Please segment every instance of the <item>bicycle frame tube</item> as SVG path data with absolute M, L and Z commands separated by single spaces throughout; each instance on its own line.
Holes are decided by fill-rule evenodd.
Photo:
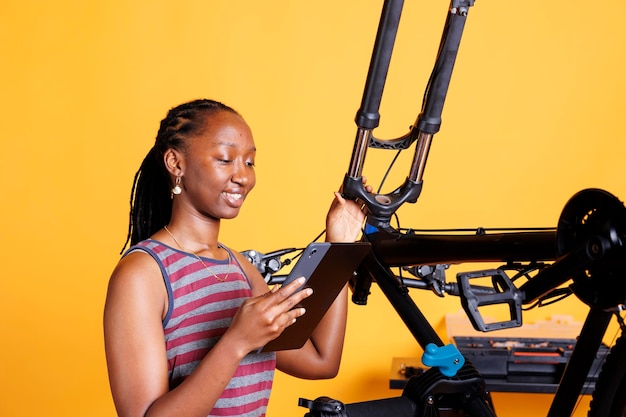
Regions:
M 581 393 L 587 377 L 610 321 L 612 316 L 610 312 L 591 307 L 573 351 L 568 361 L 549 411 L 547 417 L 567 417 L 571 416 L 576 406 L 578 395 Z
M 556 259 L 556 232 L 552 231 L 462 235 L 438 234 L 404 234 L 390 230 L 383 230 L 379 229 L 367 234 L 367 240 L 371 242 L 377 257 L 383 263 L 390 266 L 408 266 L 426 264 L 453 264 L 471 262 L 485 262 L 550 261 Z
M 380 263 L 374 256 L 368 256 L 359 269 L 359 274 L 365 274 L 374 279 L 398 314 L 421 347 L 425 349 L 426 345 L 433 343 L 439 346 L 443 345 L 442 341 L 420 310 L 411 298 L 405 288 L 402 287 L 389 268 Z
M 376 282 L 419 343 L 423 348 L 431 342 L 439 346 L 443 344 L 438 336 L 408 295 L 406 290 L 391 271 L 391 267 L 443 264 L 459 264 L 467 262 L 530 262 L 552 260 L 556 258 L 555 232 L 531 232 L 465 235 L 409 235 L 387 230 L 374 230 L 369 227 L 370 232 L 363 237 L 372 244 L 372 254 L 359 271 L 359 275 L 365 275 L 371 281 Z M 355 286 L 354 292 L 363 291 Z

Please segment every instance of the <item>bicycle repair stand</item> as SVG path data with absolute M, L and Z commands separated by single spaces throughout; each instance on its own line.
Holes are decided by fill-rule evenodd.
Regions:
M 357 403 L 345 404 L 337 400 L 327 397 L 320 397 L 313 401 L 300 398 L 298 405 L 310 409 L 304 417 L 355 417 L 422 416 L 441 415 L 452 416 L 469 414 L 458 414 L 458 410 L 464 410 L 471 415 L 492 415 L 493 406 L 486 391 L 484 381 L 472 364 L 466 361 L 453 378 L 445 377 L 438 367 L 432 367 L 420 375 L 410 378 L 405 387 L 401 396 Z M 456 354 L 448 355 L 454 350 L 447 347 L 442 348 L 444 354 L 440 358 L 438 353 L 434 353 L 435 361 L 455 362 Z

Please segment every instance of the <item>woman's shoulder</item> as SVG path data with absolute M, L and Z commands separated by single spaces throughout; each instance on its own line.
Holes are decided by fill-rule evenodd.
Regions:
M 159 266 L 151 252 L 150 247 L 146 247 L 142 241 L 140 244 L 132 246 L 119 261 L 111 274 L 109 286 L 121 285 L 131 288 L 155 286 L 156 285 L 162 286 L 161 272 Z

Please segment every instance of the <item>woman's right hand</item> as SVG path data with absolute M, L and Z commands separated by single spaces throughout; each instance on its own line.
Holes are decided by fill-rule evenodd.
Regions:
M 231 341 L 242 350 L 242 354 L 246 354 L 259 348 L 278 337 L 283 331 L 305 313 L 305 309 L 300 307 L 294 308 L 301 301 L 312 294 L 312 288 L 305 288 L 300 291 L 295 291 L 304 284 L 305 279 L 301 277 L 285 286 L 276 286 L 267 292 L 259 296 L 249 298 L 241 305 L 224 337 L 232 337 Z

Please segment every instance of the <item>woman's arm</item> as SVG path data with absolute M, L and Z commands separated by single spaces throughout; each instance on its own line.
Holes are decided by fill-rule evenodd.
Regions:
M 300 378 L 313 379 L 333 378 L 339 369 L 345 334 L 348 304 L 348 288 L 345 286 L 315 329 L 309 340 L 301 349 L 281 351 L 277 353 L 277 367 L 284 372 Z M 332 242 L 355 242 L 359 235 L 365 216 L 365 211 L 358 202 L 344 199 L 337 191 L 326 219 L 326 240 Z M 370 186 L 367 191 L 371 191 Z

